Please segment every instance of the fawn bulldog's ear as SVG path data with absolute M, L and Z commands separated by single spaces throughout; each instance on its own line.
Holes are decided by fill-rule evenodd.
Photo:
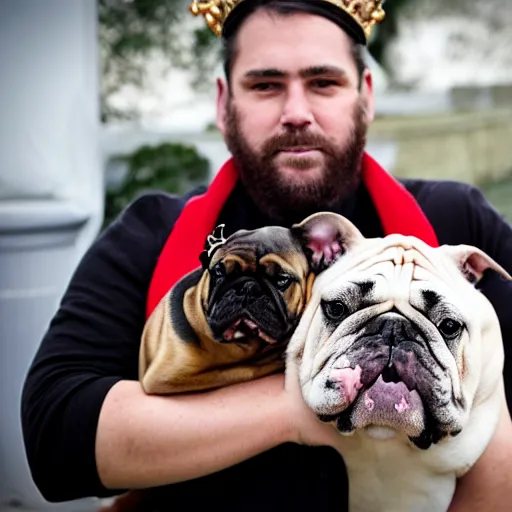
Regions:
M 292 226 L 291 231 L 293 236 L 298 239 L 308 259 L 311 270 L 317 274 L 326 269 L 355 244 L 363 240 L 363 236 L 353 223 L 346 218 L 338 214 L 327 212 L 319 212 L 308 217 L 301 222 Z

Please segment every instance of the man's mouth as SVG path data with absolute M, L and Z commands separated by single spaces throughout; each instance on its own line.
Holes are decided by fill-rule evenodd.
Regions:
M 229 326 L 224 332 L 221 339 L 225 342 L 242 342 L 251 340 L 255 338 L 259 338 L 267 343 L 272 345 L 276 343 L 276 340 L 263 331 L 256 323 L 248 318 L 244 317 L 238 319 Z
M 306 156 L 321 151 L 321 148 L 312 146 L 295 146 L 293 147 L 288 147 L 282 148 L 276 153 L 280 154 L 279 153 L 296 156 Z

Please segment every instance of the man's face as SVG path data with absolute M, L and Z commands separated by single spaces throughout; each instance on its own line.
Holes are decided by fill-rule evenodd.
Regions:
M 350 39 L 338 26 L 323 17 L 300 13 L 283 16 L 259 10 L 247 19 L 238 32 L 235 57 L 231 73 L 231 92 L 223 83 L 219 82 L 218 125 L 238 165 L 241 178 L 258 205 L 268 214 L 286 221 L 296 222 L 314 211 L 333 207 L 357 185 L 360 160 L 365 145 L 367 125 L 373 115 L 370 74 L 366 72 L 360 89 L 356 64 L 352 54 Z

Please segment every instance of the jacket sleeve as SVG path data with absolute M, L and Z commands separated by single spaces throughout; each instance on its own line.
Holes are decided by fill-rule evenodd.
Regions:
M 104 398 L 114 384 L 123 379 L 137 380 L 138 355 L 140 339 L 144 323 L 146 293 L 158 255 L 182 206 L 181 200 L 164 194 L 148 194 L 133 202 L 111 226 L 107 228 L 93 244 L 78 265 L 58 308 L 44 336 L 27 375 L 22 392 L 21 407 L 22 428 L 27 458 L 34 482 L 47 501 L 58 502 L 93 496 L 108 496 L 116 493 L 103 487 L 98 476 L 95 459 L 95 441 L 98 419 Z

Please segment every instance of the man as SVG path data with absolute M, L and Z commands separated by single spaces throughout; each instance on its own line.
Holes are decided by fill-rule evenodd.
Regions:
M 46 499 L 53 501 L 120 494 L 125 489 L 154 487 L 155 502 L 147 512 L 175 509 L 198 510 L 207 506 L 231 510 L 345 510 L 347 490 L 343 461 L 329 446 L 335 431 L 315 419 L 297 394 L 283 389 L 283 374 L 192 396 L 157 397 L 144 395 L 137 381 L 138 350 L 148 302 L 157 300 L 154 274 L 164 250 L 169 250 L 179 264 L 183 246 L 173 237 L 187 210 L 186 199 L 160 194 L 149 194 L 135 201 L 92 246 L 78 267 L 29 371 L 23 393 L 22 416 L 27 453 L 34 480 Z M 366 167 L 382 172 L 364 153 L 367 128 L 374 115 L 371 75 L 362 59 L 366 37 L 358 22 L 339 7 L 321 0 L 245 0 L 229 14 L 222 27 L 226 51 L 226 79 L 218 82 L 218 125 L 234 158 L 234 166 L 220 170 L 225 175 L 235 168 L 238 179 L 216 207 L 207 211 L 211 225 L 226 222 L 226 235 L 238 229 L 274 224 L 289 225 L 316 210 L 332 210 L 348 216 L 366 236 L 383 236 L 387 228 L 386 212 L 397 213 L 402 206 L 365 178 Z M 469 243 L 481 248 L 512 273 L 512 229 L 484 199 L 477 189 L 458 183 L 434 183 L 416 180 L 405 183 L 441 244 Z M 508 510 L 512 494 L 512 426 L 505 403 L 502 423 L 489 449 L 459 485 L 451 511 Z M 512 289 L 492 274 L 486 277 L 481 287 L 498 311 L 508 354 L 512 340 L 512 321 L 506 310 L 512 299 Z M 202 223 L 200 216 L 186 226 L 191 240 Z M 407 225 L 407 215 L 397 214 L 394 220 Z M 508 390 L 512 375 L 506 370 Z

